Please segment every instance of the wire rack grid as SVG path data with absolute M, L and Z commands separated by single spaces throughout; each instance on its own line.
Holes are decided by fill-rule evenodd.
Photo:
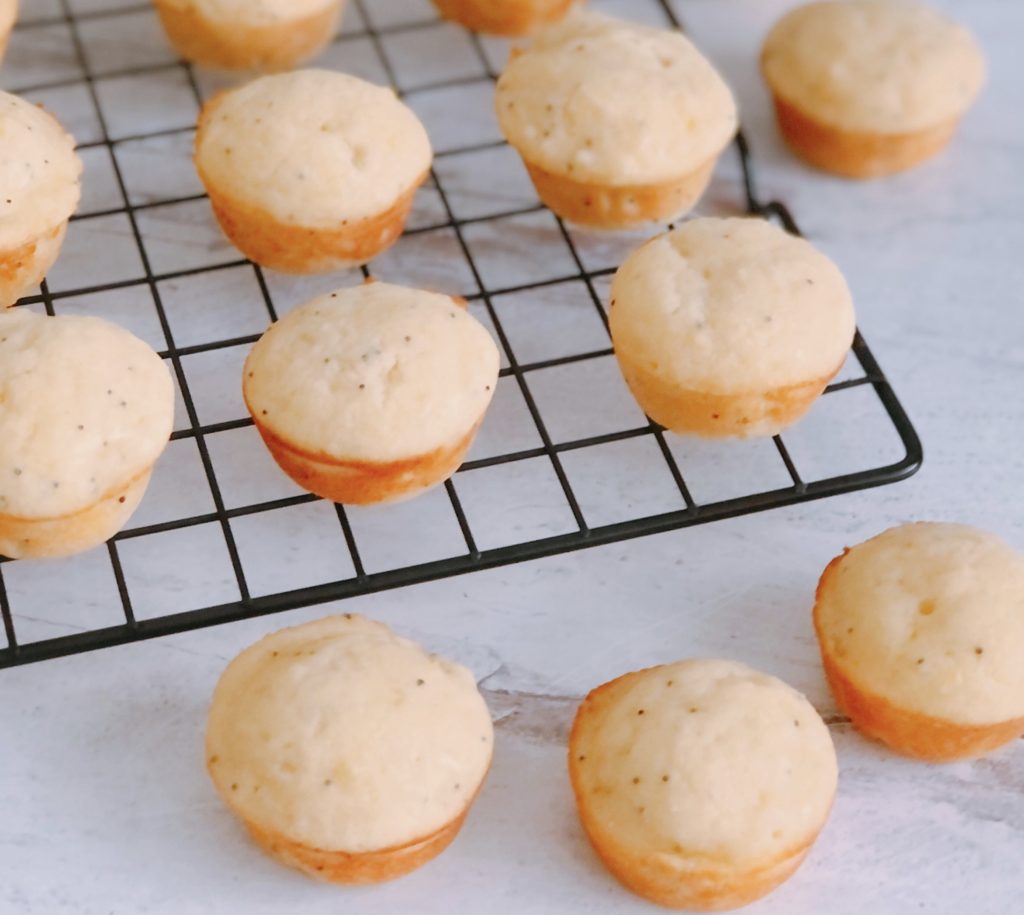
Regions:
M 891 483 L 915 473 L 923 458 L 921 441 L 859 332 L 847 365 L 810 416 L 784 439 L 710 444 L 667 435 L 638 411 L 614 365 L 603 302 L 614 267 L 640 236 L 593 236 L 565 225 L 541 206 L 490 119 L 492 87 L 505 47 L 438 21 L 427 0 L 352 0 L 347 27 L 324 56 L 324 63 L 391 83 L 425 120 L 439 150 L 405 237 L 370 269 L 383 279 L 461 292 L 498 339 L 504 360 L 496 400 L 469 460 L 445 486 L 403 505 L 347 510 L 299 491 L 272 466 L 239 400 L 240 362 L 267 322 L 312 295 L 360 277 L 284 279 L 238 258 L 220 237 L 188 159 L 195 112 L 219 81 L 170 56 L 149 5 L 115 0 L 42 0 L 15 34 L 2 85 L 48 105 L 76 132 L 87 168 L 83 209 L 73 220 L 64 255 L 39 292 L 18 304 L 53 314 L 87 312 L 115 318 L 154 344 L 178 382 L 180 424 L 133 523 L 103 548 L 59 563 L 0 562 L 1 668 L 528 560 Z M 749 146 L 741 133 L 732 164 L 721 168 L 709 194 L 710 207 L 774 218 L 794 233 L 799 229 L 785 205 L 758 196 Z M 680 27 L 670 0 L 629 4 L 630 16 Z M 621 2 L 594 3 L 620 13 Z

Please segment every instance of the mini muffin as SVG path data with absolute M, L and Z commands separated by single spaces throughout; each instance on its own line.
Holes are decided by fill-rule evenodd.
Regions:
M 43 317 L 23 308 L 0 313 L 0 554 L 14 558 L 60 557 L 87 550 L 104 542 L 125 525 L 145 491 L 154 464 L 168 442 L 173 422 L 173 386 L 168 370 L 152 348 L 123 329 L 96 318 L 73 316 Z
M 572 15 L 565 22 L 542 32 L 527 50 L 513 57 L 497 84 L 497 111 L 503 133 L 520 154 L 542 201 L 561 217 L 595 228 L 626 228 L 675 219 L 690 209 L 705 190 L 718 157 L 737 130 L 737 111 L 731 92 L 712 66 L 683 34 L 627 23 L 597 13 Z
M 959 524 L 921 523 L 897 527 L 843 553 L 829 564 L 818 585 L 814 621 L 827 678 L 838 703 L 858 729 L 902 754 L 938 763 L 982 755 L 1024 734 L 1024 558 L 996 536 Z
M 943 150 L 984 84 L 986 67 L 982 54 L 970 32 L 925 6 L 903 0 L 842 0 L 809 4 L 787 14 L 768 35 L 762 52 L 761 69 L 774 98 L 781 133 L 792 149 L 806 161 L 826 171 L 853 178 L 883 176 L 910 168 Z
M 630 890 L 662 905 L 701 911 L 735 908 L 762 897 L 790 877 L 804 860 L 829 814 L 837 786 L 837 760 L 828 729 L 811 704 L 787 684 L 732 661 L 689 660 L 624 675 L 590 692 L 577 712 L 569 742 L 569 771 L 581 822 L 595 850 L 609 870 Z
M 49 113 L 19 97 L 0 91 L 0 309 L 11 305 L 38 285 L 58 257 L 69 219 L 79 203 L 82 163 L 75 151 L 75 141 Z
M 566 15 L 579 0 L 433 0 L 434 4 L 444 17 L 474 31 L 507 36 L 519 36 L 531 33 L 541 27 L 558 21 Z
M 154 0 L 170 44 L 184 59 L 213 68 L 235 70 L 288 70 L 315 56 L 333 37 L 340 21 L 344 0 Z
M 403 230 L 416 191 L 429 173 L 432 157 L 430 142 L 420 121 L 390 90 L 338 72 L 310 70 L 261 78 L 238 89 L 217 95 L 201 110 L 196 139 L 195 162 L 223 231 L 248 258 L 267 267 L 291 273 L 327 272 L 365 263 L 393 244 Z
M 243 390 L 247 406 L 265 442 L 280 467 L 302 487 L 329 500 L 347 504 L 365 504 L 408 498 L 449 478 L 462 463 L 493 395 L 499 371 L 499 353 L 487 330 L 466 311 L 464 303 L 443 295 L 380 283 L 369 283 L 319 297 L 272 326 L 254 347 L 245 364 Z
M 286 864 L 318 879 L 347 884 L 376 883 L 402 876 L 439 855 L 456 836 L 486 776 L 492 756 L 493 730 L 489 712 L 470 671 L 393 634 L 386 626 L 347 613 L 276 632 L 242 652 L 224 671 L 213 695 L 206 738 L 206 765 L 219 793 L 263 849 Z
M 614 277 L 611 295 L 610 324 L 616 355 L 629 387 L 648 416 L 674 432 L 711 437 L 773 436 L 803 416 L 842 366 L 856 330 L 851 294 L 838 268 L 810 244 L 758 218 L 706 219 L 691 220 L 672 232 L 658 236 L 628 257 Z
M 10 35 L 16 21 L 18 9 L 18 0 L 0 0 L 0 61 L 2 61 Z

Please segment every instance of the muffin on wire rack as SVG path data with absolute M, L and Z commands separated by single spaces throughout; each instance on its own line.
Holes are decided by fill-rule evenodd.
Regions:
M 122 529 L 143 497 L 156 461 L 168 443 L 173 424 L 174 390 L 168 367 L 148 345 L 121 328 L 99 319 L 74 315 L 42 316 L 24 307 L 0 312 L 0 554 L 13 558 L 63 557 L 96 547 Z
M 554 23 L 566 16 L 582 0 L 433 0 L 434 4 L 444 17 L 477 32 L 508 36 L 527 35 L 546 25 Z
M 467 312 L 464 301 L 436 293 L 372 282 L 319 297 L 274 324 L 254 346 L 244 369 L 243 394 L 254 421 L 277 464 L 303 488 L 341 504 L 366 504 L 406 499 L 443 482 L 457 470 L 473 441 L 495 391 L 499 368 L 498 350 L 486 329 Z
M 429 173 L 433 154 L 424 126 L 392 90 L 335 71 L 305 70 L 263 77 L 214 97 L 201 110 L 195 144 L 195 163 L 224 234 L 249 258 L 262 266 L 297 274 L 333 271 L 366 263 L 386 249 L 401 235 L 416 192 Z
M 345 0 L 154 0 L 168 40 L 184 59 L 212 68 L 229 70 L 276 71 L 290 69 L 313 58 L 336 34 Z
M 718 158 L 737 130 L 737 110 L 731 92 L 713 67 L 683 34 L 624 22 L 597 13 L 580 13 L 538 34 L 530 46 L 512 57 L 497 83 L 496 104 L 501 129 L 512 146 L 519 152 L 541 199 L 559 216 L 582 225 L 603 229 L 620 229 L 673 220 L 690 210 L 705 191 Z
M 693 219 L 643 245 L 623 262 L 613 280 L 610 305 L 610 325 L 616 356 L 627 383 L 642 408 L 652 419 L 674 432 L 714 438 L 773 436 L 803 417 L 843 365 L 855 334 L 854 307 L 849 289 L 837 266 L 809 243 L 759 218 Z
M 79 204 L 82 163 L 75 151 L 75 142 L 54 117 L 39 107 L 14 95 L 0 91 L 0 309 L 11 305 L 38 286 L 59 255 L 70 218 Z

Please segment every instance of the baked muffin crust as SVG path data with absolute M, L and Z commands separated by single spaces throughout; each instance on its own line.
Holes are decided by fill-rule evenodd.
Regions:
M 244 393 L 251 412 L 263 428 L 303 452 L 364 461 L 385 462 L 420 456 L 463 439 L 476 425 L 492 398 L 499 367 L 498 350 L 485 328 L 449 296 L 381 283 L 368 283 L 322 296 L 286 316 L 269 330 L 254 347 L 245 367 Z
M 285 224 L 328 229 L 384 213 L 423 180 L 433 157 L 427 133 L 412 111 L 398 100 L 393 91 L 341 73 L 323 70 L 305 70 L 264 77 L 216 97 L 204 111 L 196 141 L 196 163 L 206 185 L 235 201 L 253 206 Z
M 500 124 L 507 139 L 533 166 L 581 182 L 626 186 L 661 184 L 691 174 L 719 155 L 737 130 L 737 113 L 732 93 L 713 67 L 683 34 L 629 23 L 596 13 L 579 13 L 539 33 L 527 49 L 512 58 L 498 81 L 496 103 Z
M 771 88 L 783 101 L 819 122 L 843 130 L 898 135 L 923 130 L 957 118 L 969 108 L 984 85 L 986 69 L 982 54 L 971 32 L 926 6 L 910 0 L 840 0 L 807 4 L 788 13 L 769 33 L 762 52 L 762 70 Z
M 462 816 L 482 783 L 490 763 L 494 738 L 490 715 L 469 671 L 393 634 L 386 626 L 348 613 L 276 632 L 245 650 L 228 666 L 217 686 L 210 711 L 206 743 L 207 764 L 214 783 L 232 810 L 251 825 L 316 850 L 358 854 L 399 847 L 431 835 Z
M 611 329 L 616 348 L 682 388 L 723 394 L 780 388 L 834 373 L 844 360 L 855 332 L 852 298 L 842 274 L 830 260 L 808 243 L 758 218 L 694 219 L 644 245 L 623 262 L 612 283 Z
M 14 95 L 0 91 L 0 189 L 0 252 L 15 250 L 62 225 L 74 213 L 79 201 L 82 164 L 75 151 L 75 140 L 52 116 L 41 108 Z
M 119 327 L 96 318 L 77 316 L 43 317 L 20 307 L 0 314 L 0 513 L 23 518 L 56 518 L 76 513 L 123 487 L 151 467 L 166 446 L 173 425 L 173 386 L 168 369 L 148 345 Z
M 852 684 L 901 708 L 960 725 L 990 725 L 1024 716 L 1024 557 L 996 536 L 964 524 L 918 523 L 894 528 L 846 552 L 823 578 L 815 608 L 815 619 L 823 651 Z

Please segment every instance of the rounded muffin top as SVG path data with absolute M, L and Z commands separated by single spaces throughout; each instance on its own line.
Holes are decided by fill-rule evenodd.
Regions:
M 962 115 L 976 98 L 985 80 L 985 61 L 970 31 L 923 5 L 905 0 L 838 0 L 799 7 L 782 18 L 769 33 L 762 52 L 762 69 L 770 87 L 785 101 L 818 120 L 840 129 L 897 135 L 926 129 Z
M 788 855 L 813 838 L 828 814 L 837 784 L 837 759 L 828 729 L 808 700 L 783 682 L 738 663 L 714 660 L 690 660 L 631 673 L 593 691 L 580 708 L 573 731 L 569 760 L 581 809 L 590 823 L 618 845 L 633 851 L 740 864 Z
M 379 283 L 367 283 L 316 298 L 273 325 L 254 347 L 245 365 L 244 389 L 246 401 L 260 425 L 292 447 L 316 457 L 379 462 L 416 458 L 459 442 L 472 431 L 493 396 L 499 369 L 498 350 L 486 329 L 450 296 Z
M 315 14 L 337 4 L 339 0 L 158 0 L 163 5 L 183 11 L 193 11 L 209 20 L 225 20 L 235 22 L 243 22 L 248 25 L 262 25 L 301 19 Z
M 316 228 L 339 228 L 351 221 L 381 214 L 418 184 L 430 167 L 432 154 L 427 133 L 413 112 L 397 99 L 393 91 L 341 73 L 321 70 L 306 70 L 266 76 L 215 97 L 203 110 L 196 139 L 196 163 L 206 183 L 237 202 L 251 204 L 283 222 Z
M 493 732 L 489 712 L 470 671 L 393 634 L 386 626 L 348 613 L 280 631 L 249 647 L 227 667 L 214 692 L 206 739 L 207 766 L 216 784 L 236 813 L 257 826 L 319 850 L 357 853 L 383 850 L 428 837 L 459 816 L 471 802 L 487 772 L 492 754 Z
M 75 151 L 75 141 L 49 113 L 17 96 L 0 91 L 0 251 L 12 250 L 59 226 L 71 216 L 79 203 L 82 163 Z
M 819 590 L 814 615 L 823 647 L 837 666 L 859 689 L 916 712 L 972 726 L 999 723 L 1024 715 L 1024 558 L 998 537 L 969 526 L 944 523 L 917 523 L 894 528 L 848 551 L 824 575 Z
M 712 66 L 683 34 L 623 22 L 597 13 L 579 13 L 540 33 L 528 49 L 512 58 L 498 82 L 496 102 L 500 124 L 506 137 L 530 162 L 550 172 L 580 181 L 624 186 L 656 184 L 684 178 L 718 155 L 737 131 L 737 111 L 731 92 Z
M 684 389 L 729 394 L 783 387 L 833 374 L 842 363 L 852 341 L 855 327 L 853 304 L 847 284 L 836 266 L 809 243 L 757 218 L 694 219 L 642 246 L 624 262 L 612 281 L 610 323 L 616 349 L 649 370 L 665 376 Z
M 155 352 L 145 343 L 119 327 L 96 318 L 77 316 L 43 317 L 20 307 L 0 314 L 0 513 L 28 519 L 59 518 L 84 509 L 101 499 L 117 493 L 154 463 L 168 442 L 173 423 L 174 391 L 169 371 Z

